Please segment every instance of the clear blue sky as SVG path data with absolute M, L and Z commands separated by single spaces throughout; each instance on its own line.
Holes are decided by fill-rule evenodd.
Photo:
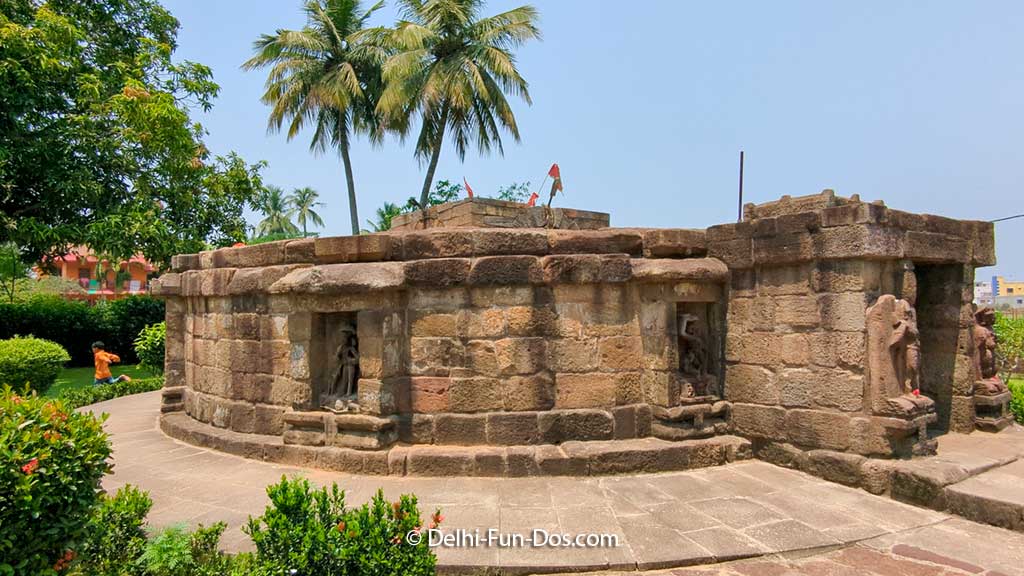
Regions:
M 534 105 L 513 104 L 524 140 L 518 145 L 507 139 L 505 157 L 468 155 L 463 165 L 449 146 L 443 152 L 437 175 L 460 183 L 464 175 L 477 193 L 491 193 L 508 182 L 529 180 L 536 188 L 551 162 L 559 162 L 567 191 L 561 205 L 611 212 L 613 226 L 702 227 L 735 219 L 738 150 L 746 150 L 746 198 L 756 202 L 832 189 L 907 210 L 984 220 L 1024 212 L 1021 184 L 1024 87 L 1024 3 L 1017 1 L 724 2 L 536 0 L 545 39 L 522 48 L 518 67 L 529 82 Z M 267 160 L 266 181 L 287 188 L 312 185 L 323 196 L 327 235 L 349 233 L 342 167 L 336 155 L 314 157 L 308 150 L 308 133 L 289 143 L 282 134 L 266 134 L 267 108 L 259 102 L 265 75 L 239 70 L 259 33 L 303 26 L 299 0 L 163 0 L 182 25 L 176 57 L 210 64 L 222 91 L 213 111 L 202 117 L 213 152 L 237 151 L 249 160 Z M 352 150 L 361 222 L 383 201 L 402 202 L 419 191 L 425 169 L 414 159 L 411 146 L 391 140 L 378 150 L 361 141 Z M 1024 280 L 1023 219 L 997 225 L 998 267 L 978 271 L 979 280 L 995 272 Z M 493 13 L 519 5 L 522 1 L 492 0 L 486 11 Z M 396 15 L 392 0 L 374 23 L 391 24 Z

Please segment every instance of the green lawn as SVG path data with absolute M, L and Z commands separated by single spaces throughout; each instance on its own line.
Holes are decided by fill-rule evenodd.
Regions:
M 44 395 L 50 397 L 58 397 L 63 391 L 92 386 L 94 377 L 94 367 L 82 367 L 80 368 L 66 368 L 62 370 L 56 381 Z M 125 374 L 134 379 L 139 378 L 147 378 L 155 376 L 150 372 L 140 368 L 136 365 L 110 365 L 111 371 L 114 377 Z

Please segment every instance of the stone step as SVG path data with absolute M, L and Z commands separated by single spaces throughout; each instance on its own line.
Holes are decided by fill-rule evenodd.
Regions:
M 1024 460 L 1018 460 L 1007 465 L 989 470 L 978 475 L 945 487 L 945 500 L 949 511 L 973 521 L 985 523 L 1017 531 L 1024 532 L 1024 493 L 1021 489 L 1024 484 Z
M 362 474 L 424 476 L 479 476 L 502 477 L 541 476 L 594 476 L 675 471 L 714 466 L 751 458 L 751 444 L 747 439 L 729 435 L 673 442 L 652 438 L 600 441 L 574 441 L 556 445 L 507 446 L 503 447 L 413 445 L 399 445 L 373 450 L 335 445 L 312 445 L 287 442 L 284 437 L 241 433 L 201 423 L 180 412 L 161 415 L 160 428 L 170 436 L 189 443 L 249 458 L 283 464 Z

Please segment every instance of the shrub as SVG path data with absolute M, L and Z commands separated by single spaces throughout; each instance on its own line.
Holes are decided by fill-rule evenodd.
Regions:
M 0 339 L 29 334 L 56 342 L 70 353 L 72 366 L 89 366 L 94 362 L 90 344 L 98 339 L 104 341 L 110 351 L 117 353 L 125 364 L 135 363 L 136 359 L 132 344 L 144 327 L 164 320 L 164 305 L 162 301 L 146 296 L 132 296 L 105 304 L 91 306 L 83 302 L 65 300 L 57 295 L 37 295 L 23 302 L 0 303 Z
M 7 340 L 0 340 L 0 385 L 8 385 L 18 388 L 27 385 L 40 394 L 45 393 L 55 381 L 63 365 L 70 360 L 67 351 L 58 344 L 50 341 L 31 337 L 17 337 Z
M 1008 386 L 1012 394 L 1010 408 L 1018 423 L 1024 424 L 1024 380 L 1012 380 L 1008 382 Z
M 132 364 L 138 361 L 134 349 L 134 343 L 143 329 L 152 324 L 163 322 L 165 318 L 165 305 L 163 301 L 147 296 L 134 296 L 108 302 L 110 303 L 96 307 L 103 311 L 104 316 L 103 320 L 106 336 L 99 338 L 107 345 L 107 349 L 121 356 L 123 364 Z
M 55 574 L 55 567 L 63 567 L 73 555 L 76 546 L 82 541 L 92 510 L 98 501 L 101 477 L 110 470 L 107 461 L 111 451 L 100 418 L 68 410 L 60 401 L 45 400 L 35 395 L 21 395 L 6 386 L 0 394 L 0 528 L 0 574 Z
M 138 561 L 146 547 L 145 518 L 152 506 L 152 502 L 147 493 L 130 486 L 124 486 L 112 497 L 104 495 L 91 518 L 79 555 L 80 561 L 79 568 L 87 576 L 141 576 L 144 572 Z
M 110 384 L 105 384 L 70 390 L 61 394 L 60 398 L 68 409 L 72 409 L 128 395 L 158 390 L 163 387 L 164 380 L 161 376 L 156 378 L 136 379 L 129 382 L 117 382 Z
M 200 526 L 191 533 L 181 526 L 169 527 L 157 534 L 147 545 L 139 560 L 140 565 L 144 566 L 146 576 L 220 576 L 228 574 L 232 565 L 231 558 L 218 550 L 219 540 L 226 526 L 222 521 L 208 527 Z
M 166 330 L 166 322 L 161 322 L 144 327 L 134 342 L 134 349 L 141 367 L 158 374 L 162 374 L 164 366 Z
M 252 539 L 256 549 L 254 563 L 258 574 L 294 574 L 298 576 L 311 576 L 321 574 L 402 575 L 433 575 L 436 560 L 425 539 L 416 545 L 410 545 L 404 541 L 406 533 L 422 525 L 415 497 L 402 495 L 398 502 L 388 503 L 380 490 L 370 503 L 356 509 L 345 509 L 344 494 L 336 485 L 312 490 L 307 479 L 284 479 L 266 489 L 271 502 L 261 517 L 250 519 L 244 530 Z M 435 515 L 435 523 L 440 521 L 439 515 Z

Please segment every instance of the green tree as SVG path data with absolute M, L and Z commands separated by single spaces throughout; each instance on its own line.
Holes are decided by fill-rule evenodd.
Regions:
M 497 199 L 521 203 L 527 202 L 531 194 L 530 189 L 530 181 L 519 183 L 515 182 L 505 187 L 499 188 Z
M 9 302 L 14 302 L 16 293 L 22 280 L 27 277 L 29 268 L 24 262 L 20 248 L 13 242 L 0 243 L 0 289 Z
M 312 222 L 314 225 L 323 228 L 324 222 L 320 215 L 314 209 L 325 204 L 317 201 L 319 197 L 318 193 L 313 189 L 309 187 L 294 189 L 287 199 L 298 222 L 302 229 L 303 238 L 308 236 L 307 227 L 307 222 Z
M 287 121 L 287 138 L 292 140 L 309 122 L 315 127 L 310 149 L 318 154 L 334 147 L 341 156 L 346 178 L 352 233 L 359 234 L 357 205 L 350 151 L 353 134 L 367 134 L 372 142 L 379 143 L 382 136 L 375 113 L 376 102 L 381 89 L 380 66 L 387 54 L 380 41 L 383 30 L 365 28 L 370 16 L 384 4 L 382 0 L 364 11 L 359 0 L 307 0 L 304 6 L 308 24 L 300 30 L 279 30 L 273 35 L 264 34 L 253 44 L 256 54 L 242 65 L 247 70 L 269 68 L 263 102 L 272 107 L 268 122 L 269 129 L 278 132 Z
M 415 149 L 417 157 L 429 161 L 419 203 L 425 209 L 446 131 L 450 133 L 460 159 L 464 159 L 467 148 L 475 141 L 480 153 L 488 153 L 493 147 L 503 154 L 499 127 L 504 128 L 519 142 L 519 129 L 505 94 L 518 95 L 530 104 L 527 82 L 516 68 L 513 50 L 529 40 L 540 38 L 537 10 L 528 5 L 489 17 L 479 16 L 484 0 L 399 0 L 403 18 L 388 37 L 388 45 L 396 52 L 386 60 L 383 69 L 384 89 L 377 108 L 390 127 L 403 132 L 407 131 L 411 117 L 418 116 L 421 126 Z
M 202 250 L 207 244 L 224 245 L 244 238 L 245 224 L 241 209 L 260 188 L 260 164 L 250 165 L 234 154 L 214 157 L 203 143 L 204 128 L 191 117 L 194 109 L 209 110 L 218 91 L 209 68 L 195 62 L 172 62 L 178 22 L 154 0 L 10 0 L 0 3 L 0 159 L 0 241 L 14 240 L 31 260 L 59 252 L 73 244 L 84 243 L 101 252 L 125 259 L 141 251 L 149 260 L 165 265 L 172 254 Z
M 403 208 L 396 204 L 388 202 L 385 202 L 383 206 L 377 209 L 375 215 L 375 220 L 368 220 L 367 222 L 370 226 L 373 232 L 380 232 L 390 230 L 393 218 L 404 212 Z
M 261 236 L 272 235 L 297 235 L 299 231 L 290 218 L 289 202 L 283 190 L 277 186 L 269 185 L 253 204 L 254 209 L 260 212 L 265 217 L 256 225 L 256 233 Z

